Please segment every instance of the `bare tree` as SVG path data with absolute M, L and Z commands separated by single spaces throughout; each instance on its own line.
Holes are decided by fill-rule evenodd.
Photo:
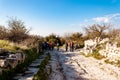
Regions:
M 118 38 L 116 37 L 120 38 L 120 28 L 118 29 L 110 29 L 108 33 L 108 37 L 111 38 Z
M 103 38 L 105 35 L 105 31 L 109 29 L 111 25 L 109 24 L 94 24 L 88 27 L 86 27 L 84 28 L 86 33 L 89 38 L 93 38 L 98 37 Z

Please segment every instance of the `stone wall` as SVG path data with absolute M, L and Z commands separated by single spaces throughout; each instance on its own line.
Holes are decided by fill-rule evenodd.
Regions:
M 105 49 L 99 51 L 99 53 L 107 58 L 111 61 L 116 61 L 120 60 L 120 47 L 117 47 L 117 43 L 115 42 L 108 42 L 110 43 L 106 43 L 106 45 Z
M 100 46 L 104 44 L 105 45 L 104 49 L 100 50 L 99 51 L 100 54 L 105 57 L 111 61 L 116 61 L 120 60 L 120 47 L 117 46 L 117 42 L 109 42 L 111 41 L 107 38 L 101 40 L 98 38 L 94 38 L 96 39 L 91 40 L 93 39 L 87 40 L 85 41 L 84 44 L 85 45 L 83 49 L 80 51 L 82 52 L 86 55 L 87 55 L 93 52 L 94 48 L 95 50 L 98 44 Z

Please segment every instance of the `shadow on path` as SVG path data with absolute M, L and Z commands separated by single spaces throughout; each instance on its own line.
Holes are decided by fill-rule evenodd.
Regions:
M 59 71 L 63 74 L 64 78 L 63 80 L 90 80 L 86 78 L 83 76 L 87 74 L 87 72 L 80 66 L 81 65 L 77 63 L 76 60 L 72 59 L 74 56 L 78 56 L 78 54 L 73 53 L 75 52 L 71 52 L 57 51 L 51 51 L 51 55 L 54 54 L 55 54 L 55 56 L 59 64 Z M 55 80 L 61 80 L 59 78 Z

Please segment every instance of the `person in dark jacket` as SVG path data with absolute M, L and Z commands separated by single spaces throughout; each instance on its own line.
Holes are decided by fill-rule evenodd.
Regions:
M 68 50 L 68 43 L 66 41 L 65 46 L 67 52 Z

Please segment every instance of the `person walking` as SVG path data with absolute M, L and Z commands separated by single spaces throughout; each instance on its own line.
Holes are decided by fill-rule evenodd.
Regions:
M 53 43 L 51 41 L 49 44 L 50 46 L 50 50 L 53 50 Z
M 52 50 L 54 50 L 54 43 L 52 41 Z
M 65 46 L 67 52 L 68 50 L 68 43 L 66 41 Z
M 74 44 L 75 43 L 71 42 L 71 50 L 73 53 L 74 49 Z
M 56 45 L 57 45 L 57 49 L 59 52 L 59 47 L 60 45 L 58 41 Z
M 69 46 L 70 44 L 70 52 L 73 52 L 74 50 L 74 44 L 71 40 Z

